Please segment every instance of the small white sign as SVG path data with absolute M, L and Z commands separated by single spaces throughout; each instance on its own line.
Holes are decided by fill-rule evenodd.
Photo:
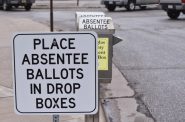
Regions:
M 77 23 L 78 23 L 79 18 L 84 17 L 98 17 L 96 18 L 101 17 L 105 17 L 105 13 L 101 12 L 76 12 L 76 19 Z
M 79 22 L 78 29 L 81 30 L 109 30 L 114 29 L 114 24 L 113 26 L 112 18 L 110 17 L 97 17 L 99 18 L 95 17 L 88 17 L 90 18 L 85 17 L 81 17 L 79 20 Z
M 98 18 L 101 17 L 105 17 L 105 13 L 101 12 L 76 12 L 75 16 L 76 14 L 76 26 L 78 31 L 79 20 L 81 17 L 86 18 L 94 17 Z
M 21 114 L 47 114 L 51 115 L 56 114 L 95 114 L 98 110 L 98 97 L 97 54 L 97 34 L 93 32 L 66 32 L 62 33 L 21 33 L 14 36 L 13 43 L 13 63 L 14 73 L 15 109 L 16 113 Z

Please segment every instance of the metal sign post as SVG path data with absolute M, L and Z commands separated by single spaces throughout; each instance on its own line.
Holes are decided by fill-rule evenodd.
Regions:
M 92 115 L 85 115 L 85 122 L 99 122 L 99 110 L 96 114 Z M 99 106 L 101 104 L 99 101 Z
M 53 0 L 50 0 L 50 31 L 53 32 Z
M 85 118 L 85 122 L 99 122 L 99 111 L 97 114 L 93 115 L 86 115 Z
M 79 6 L 79 0 L 77 0 L 77 6 Z
M 53 32 L 53 0 L 50 0 L 50 31 Z M 53 122 L 59 122 L 59 115 L 53 115 Z
M 59 115 L 53 115 L 53 122 L 59 122 Z

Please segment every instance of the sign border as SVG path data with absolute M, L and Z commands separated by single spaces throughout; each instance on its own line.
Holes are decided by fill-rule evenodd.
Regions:
M 39 114 L 37 113 L 44 114 L 54 114 L 58 113 L 67 114 L 79 114 L 77 113 L 84 114 L 92 114 L 94 112 L 98 112 L 94 110 L 98 110 L 99 106 L 98 108 L 99 104 L 98 100 L 99 98 L 99 94 L 96 92 L 99 92 L 98 79 L 97 61 L 97 42 L 98 36 L 97 38 L 91 33 L 96 33 L 94 32 L 78 32 L 80 33 L 76 32 L 77 33 L 73 32 L 65 32 L 57 33 L 53 32 L 49 33 L 47 32 L 45 33 L 25 33 L 15 34 L 15 36 L 13 38 L 13 51 L 12 49 L 13 53 L 12 52 L 13 56 L 13 69 L 14 73 L 13 71 L 14 88 L 14 93 L 15 91 L 14 96 L 15 94 L 14 99 L 15 107 L 13 108 L 17 109 L 15 110 L 21 114 Z M 95 45 L 95 108 L 91 111 L 87 111 L 71 112 L 21 112 L 18 108 L 17 99 L 17 95 L 16 88 L 17 90 L 16 81 L 16 76 L 15 59 L 15 40 L 17 36 L 24 35 L 55 35 L 53 34 L 57 35 L 66 34 L 73 34 L 71 35 L 80 34 L 89 34 L 93 36 L 94 37 Z

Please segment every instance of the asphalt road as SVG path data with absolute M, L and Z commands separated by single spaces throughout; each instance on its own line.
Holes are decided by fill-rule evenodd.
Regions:
M 125 40 L 114 47 L 114 56 L 113 61 L 128 81 L 130 86 L 135 90 L 135 97 L 140 105 L 138 108 L 139 111 L 144 113 L 148 116 L 152 117 L 156 122 L 184 122 L 185 120 L 185 60 L 185 16 L 181 16 L 179 20 L 169 20 L 165 12 L 159 10 L 155 10 L 151 9 L 143 11 L 128 12 L 122 9 L 119 9 L 115 12 L 108 13 L 106 9 L 94 9 L 92 8 L 87 10 L 84 8 L 76 11 L 101 11 L 105 12 L 107 16 L 111 16 L 115 24 L 116 30 L 116 34 L 123 38 Z M 76 10 L 62 10 L 57 9 L 54 14 L 55 28 L 58 30 L 75 30 L 75 17 L 74 15 Z M 8 16 L 12 16 L 24 18 L 30 18 L 36 21 L 38 21 L 49 26 L 49 11 L 44 9 L 40 10 L 33 10 L 28 13 L 21 10 L 17 10 L 9 12 L 4 12 L 0 11 L 0 14 L 4 14 Z
M 136 92 L 135 96 L 140 104 L 139 110 L 145 113 L 153 118 L 158 122 L 184 122 L 185 120 L 185 66 L 185 17 L 181 16 L 179 20 L 169 20 L 165 13 L 163 11 L 155 10 L 149 10 L 145 11 L 138 11 L 130 13 L 126 12 L 116 12 L 109 14 L 113 18 L 117 28 L 117 34 L 121 36 L 125 40 L 114 47 L 114 62 L 118 67 L 129 82 L 129 84 Z

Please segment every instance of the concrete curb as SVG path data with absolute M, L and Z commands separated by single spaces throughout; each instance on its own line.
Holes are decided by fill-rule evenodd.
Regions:
M 138 104 L 137 103 L 134 97 L 134 91 L 128 86 L 128 82 L 127 81 L 123 76 L 116 66 L 113 63 L 113 75 L 112 82 L 109 84 L 102 84 L 101 87 L 101 96 L 103 103 L 103 108 L 105 112 L 105 115 L 107 122 L 155 122 L 150 118 L 149 118 L 142 114 L 138 112 L 137 111 Z

